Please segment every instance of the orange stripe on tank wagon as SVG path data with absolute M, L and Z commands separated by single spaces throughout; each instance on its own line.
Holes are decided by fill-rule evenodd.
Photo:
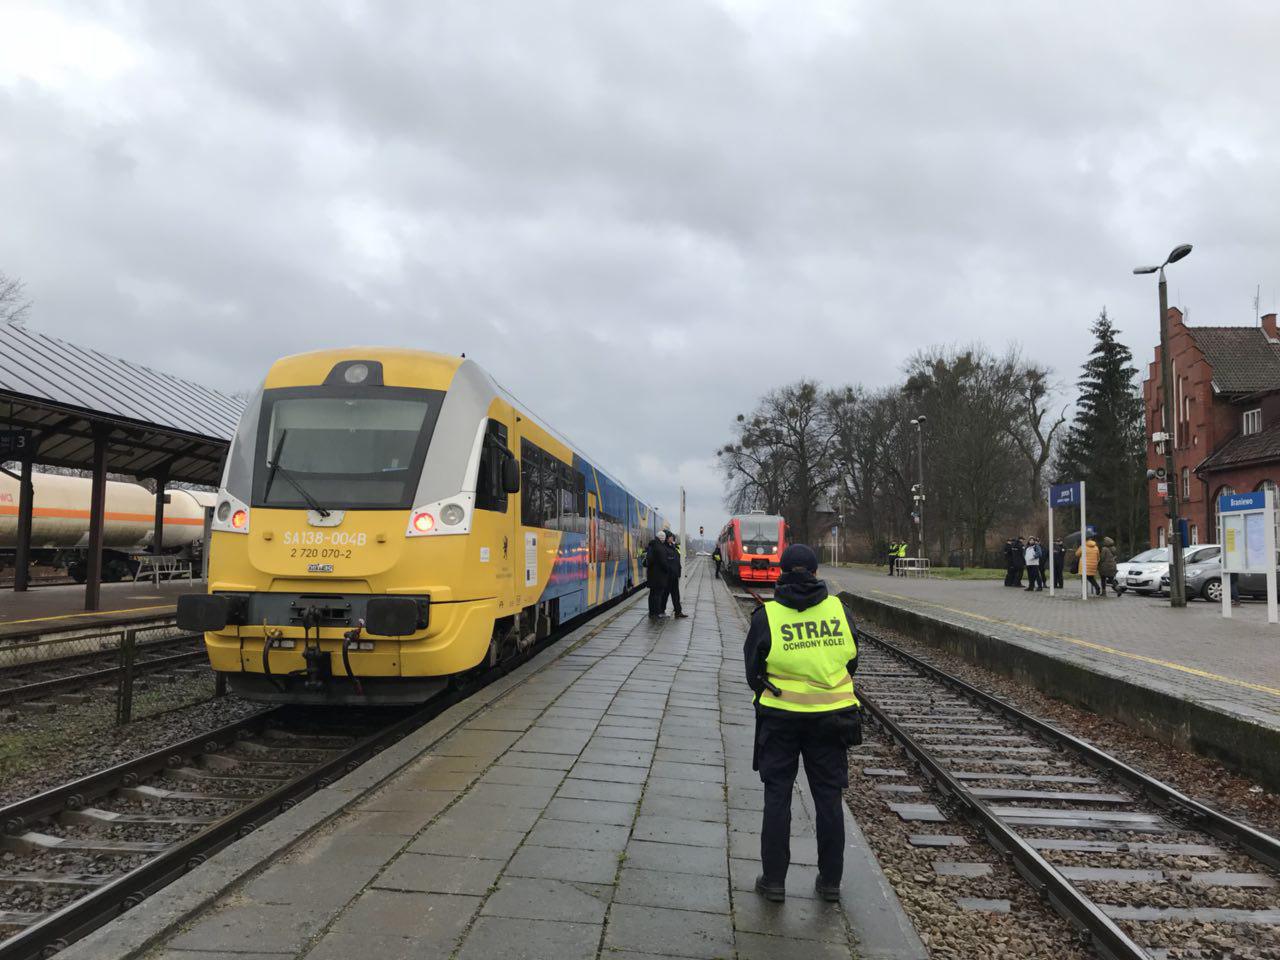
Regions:
M 87 521 L 90 517 L 90 512 L 86 510 L 51 508 L 36 508 L 32 510 L 33 518 L 64 519 L 82 519 Z M 150 514 L 129 513 L 108 511 L 103 515 L 106 520 L 153 523 L 155 517 Z M 163 518 L 163 525 L 186 525 L 203 526 L 203 520 L 199 518 L 167 517 Z M 18 516 L 18 508 L 15 506 L 0 506 L 0 516 Z

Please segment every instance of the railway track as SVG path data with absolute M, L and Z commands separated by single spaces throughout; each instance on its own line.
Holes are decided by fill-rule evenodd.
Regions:
M 119 664 L 120 650 L 114 646 L 102 650 L 68 656 L 35 660 L 6 667 L 0 670 L 0 707 L 64 698 L 72 699 L 99 686 L 113 686 L 118 683 L 123 668 Z M 181 636 L 139 644 L 133 669 L 136 676 L 188 669 L 205 661 L 206 657 L 202 637 L 188 634 Z
M 521 664 L 587 621 L 571 621 L 521 654 L 456 685 L 411 710 L 325 711 L 291 707 L 272 708 L 0 808 L 0 960 L 34 960 L 47 957 L 127 910 L 296 802 L 358 767 L 364 761 Z M 605 615 L 617 601 L 588 618 Z
M 1200 932 L 1227 932 L 1241 950 L 1192 952 L 1185 956 L 1280 957 L 1280 840 L 1208 807 L 1101 750 L 1023 712 L 866 631 L 860 631 L 859 695 L 873 719 L 928 779 L 928 788 L 906 784 L 907 771 L 871 767 L 866 770 L 898 816 L 921 831 L 911 842 L 938 849 L 937 873 L 979 878 L 991 866 L 960 850 L 965 841 L 944 832 L 953 815 L 964 818 L 989 840 L 996 856 L 1008 856 L 1019 874 L 1104 957 L 1132 959 L 1169 956 L 1164 945 Z M 991 901 L 970 906 L 977 909 L 1007 910 L 1009 904 Z

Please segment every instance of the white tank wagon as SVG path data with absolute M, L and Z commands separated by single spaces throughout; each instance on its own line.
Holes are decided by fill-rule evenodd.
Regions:
M 64 567 L 76 580 L 83 580 L 88 542 L 92 482 L 90 478 L 33 472 L 33 503 L 31 547 L 33 561 Z M 139 484 L 108 480 L 103 529 L 104 579 L 117 581 L 137 569 L 133 556 L 149 552 L 154 534 L 155 495 Z M 212 492 L 169 488 L 163 516 L 163 553 L 197 554 L 203 538 L 205 508 L 214 506 L 216 494 Z M 0 473 L 0 560 L 11 565 L 17 546 L 19 482 L 9 476 Z

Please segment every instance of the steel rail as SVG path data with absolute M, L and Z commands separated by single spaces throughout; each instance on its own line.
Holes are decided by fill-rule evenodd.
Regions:
M 373 755 L 422 726 L 446 710 L 525 663 L 576 628 L 609 611 L 629 595 L 625 593 L 588 614 L 573 618 L 524 652 L 448 688 L 412 714 L 368 736 L 349 749 L 276 788 L 110 882 L 59 909 L 24 930 L 0 942 L 0 960 L 42 960 L 142 902 L 147 897 L 306 796 L 350 772 Z M 263 724 L 289 708 L 275 706 L 232 723 L 1 808 L 0 828 L 12 833 L 35 820 L 85 804 L 89 799 L 138 782 L 143 777 L 187 757 L 232 743 L 242 730 Z
M 877 644 L 918 670 L 985 707 L 997 711 L 1029 732 L 1073 752 L 1093 767 L 1114 776 L 1155 803 L 1184 817 L 1195 828 L 1237 845 L 1255 859 L 1275 869 L 1280 869 L 1280 840 L 1192 798 L 1173 787 L 1133 767 L 1093 745 L 1023 711 L 1009 703 L 917 657 L 893 643 L 860 628 L 858 634 Z
M 119 679 L 124 668 L 116 666 L 0 689 L 0 704 L 10 705 L 36 700 Z M 152 659 L 134 661 L 133 672 L 135 677 L 208 659 L 206 650 L 197 650 Z
M 1098 951 L 1112 960 L 1150 960 L 1150 954 L 1133 940 L 1095 903 L 1083 894 L 1014 830 L 940 764 L 926 748 L 920 744 L 880 708 L 870 696 L 862 694 L 859 699 L 891 737 L 898 742 L 924 771 L 927 777 L 962 807 L 966 817 L 985 832 L 994 846 L 1010 856 L 1017 870 L 1038 890 L 1043 893 L 1057 912 L 1089 936 Z

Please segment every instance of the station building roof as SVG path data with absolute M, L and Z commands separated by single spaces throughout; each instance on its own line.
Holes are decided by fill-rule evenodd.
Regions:
M 1212 367 L 1212 381 L 1216 392 L 1224 394 L 1253 394 L 1280 390 L 1280 344 L 1269 338 L 1263 329 L 1255 327 L 1187 326 L 1187 330 Z
M 168 479 L 217 486 L 223 461 L 243 406 L 242 400 L 163 372 L 16 325 L 0 326 L 0 429 L 27 429 L 36 433 L 34 463 L 84 469 L 92 469 L 95 433 L 106 434 L 106 471 L 140 477 L 166 475 Z

